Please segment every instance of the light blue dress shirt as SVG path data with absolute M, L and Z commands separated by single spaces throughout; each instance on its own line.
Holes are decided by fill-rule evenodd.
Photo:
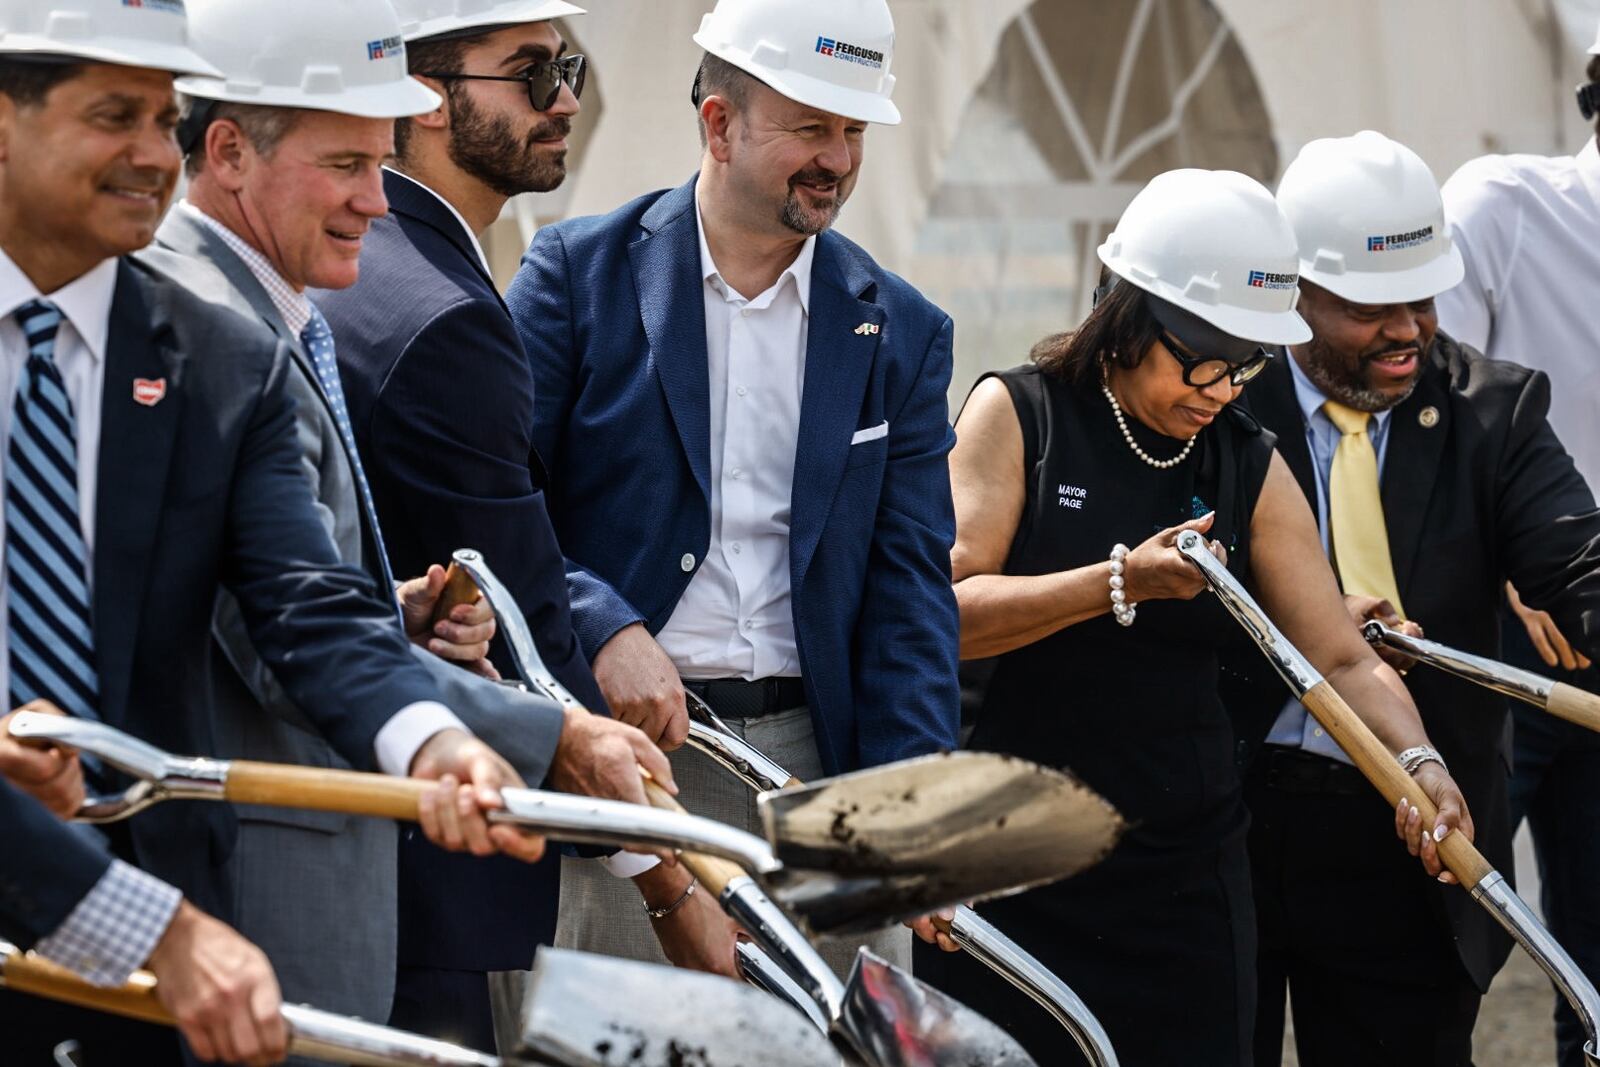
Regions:
M 1288 360 L 1297 400 L 1301 411 L 1316 484 L 1315 504 L 1321 540 L 1326 554 L 1330 548 L 1328 487 L 1332 464 L 1341 433 L 1321 408 L 1328 398 L 1304 373 L 1292 355 Z M 1294 747 L 1347 763 L 1351 762 L 1342 749 L 1308 713 L 1299 701 L 1291 698 L 1277 717 L 1266 739 L 1266 743 Z M 1388 425 L 1393 409 L 1373 414 L 1368 424 L 1368 432 L 1377 456 L 1380 481 L 1385 463 Z

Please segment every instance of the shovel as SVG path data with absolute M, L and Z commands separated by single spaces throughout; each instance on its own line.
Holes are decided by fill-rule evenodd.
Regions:
M 981 775 L 966 775 L 968 752 L 914 760 L 757 798 L 767 833 L 784 835 L 788 863 L 832 866 L 831 875 L 777 892 L 815 930 L 841 933 L 881 928 L 886 912 L 899 921 L 969 897 L 953 890 L 961 882 L 975 883 L 979 866 L 953 853 L 952 845 L 981 846 L 989 864 L 1012 865 L 1005 887 L 984 876 L 985 897 L 1064 877 L 1099 858 L 1113 843 L 1121 822 L 1103 801 L 1066 777 L 1020 761 L 999 759 Z M 843 984 L 782 912 L 743 870 L 714 857 L 686 853 L 680 860 L 765 951 L 740 951 L 740 971 L 757 984 L 798 1006 L 809 1000 L 813 1019 L 875 1067 L 936 1067 L 943 1064 L 1025 1065 L 1034 1063 L 1016 1042 L 987 1019 L 863 949 Z M 516 673 L 533 689 L 567 706 L 579 703 L 546 668 L 514 599 L 475 550 L 455 551 L 450 571 L 467 573 L 489 603 L 512 652 Z M 1083 841 L 1051 842 L 1053 824 L 1081 817 L 1080 804 L 1108 826 L 1092 857 L 1079 855 Z M 1018 852 L 1025 848 L 1040 855 L 1058 848 L 1056 872 L 1044 872 Z M 675 799 L 647 780 L 647 792 L 653 804 L 682 810 Z M 920 901 L 945 892 L 955 894 L 931 907 Z M 993 850 L 993 838 L 1005 838 L 1015 851 Z
M 1117 1067 L 1118 1061 L 1107 1034 L 1087 1006 L 1065 982 L 968 906 L 958 906 L 951 921 L 935 918 L 935 924 L 961 947 L 1050 1012 L 1069 1033 L 1092 1067 Z M 734 733 L 696 693 L 685 690 L 690 717 L 689 742 L 757 791 L 771 791 L 802 786 L 801 782 Z M 754 962 L 752 982 L 766 987 L 768 983 Z
M 1387 646 L 1434 667 L 1524 702 L 1549 713 L 1600 733 L 1600 696 L 1485 657 L 1460 651 L 1432 641 L 1398 632 L 1375 619 L 1364 623 L 1362 634 L 1370 644 Z
M 1199 567 L 1210 588 L 1251 637 L 1305 707 L 1394 808 L 1405 797 L 1420 809 L 1424 825 L 1432 825 L 1438 814 L 1432 802 L 1415 788 L 1415 783 L 1330 684 L 1281 633 L 1240 584 L 1212 554 L 1196 531 L 1184 531 L 1177 539 L 1178 550 Z M 1583 1052 L 1590 1067 L 1600 1067 L 1600 994 L 1504 879 L 1461 833 L 1450 833 L 1437 847 L 1445 864 L 1472 895 L 1542 967 L 1579 1017 L 1589 1038 Z
M 290 1032 L 290 1054 L 321 1061 L 365 1067 L 512 1067 L 522 1064 L 552 1064 L 564 1067 L 697 1067 L 702 1064 L 789 1067 L 841 1067 L 839 1056 L 802 1016 L 738 983 L 653 965 L 541 948 L 527 994 L 520 1046 L 515 1057 L 504 1059 L 430 1038 L 301 1005 L 285 1005 L 281 1010 Z M 147 972 L 136 972 L 124 987 L 108 989 L 93 986 L 67 971 L 0 940 L 0 986 L 99 1011 L 169 1026 L 175 1023 L 156 997 L 156 979 Z M 672 998 L 672 1023 L 659 1008 L 664 996 Z

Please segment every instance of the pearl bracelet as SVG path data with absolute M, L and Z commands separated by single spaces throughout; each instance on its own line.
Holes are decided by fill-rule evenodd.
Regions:
M 1414 774 L 1425 762 L 1436 762 L 1448 774 L 1448 768 L 1439 752 L 1431 746 L 1416 746 L 1407 749 L 1397 755 L 1396 759 L 1407 774 Z
M 1114 617 L 1121 626 L 1128 627 L 1134 623 L 1136 614 L 1136 604 L 1127 602 L 1124 587 L 1125 560 L 1129 552 L 1126 545 L 1119 543 L 1112 548 L 1110 556 L 1110 598 Z

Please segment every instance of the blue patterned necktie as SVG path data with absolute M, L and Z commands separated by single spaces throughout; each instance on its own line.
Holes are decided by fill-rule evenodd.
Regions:
M 9 709 L 35 699 L 48 699 L 71 715 L 98 720 L 99 695 L 86 567 L 87 551 L 80 520 L 74 412 L 53 356 L 62 316 L 48 301 L 32 300 L 14 313 L 25 335 L 29 354 L 15 402 L 5 465 L 5 573 L 8 595 Z
M 356 445 L 337 366 L 335 345 L 331 328 L 315 304 L 308 304 L 311 316 L 301 333 L 302 345 L 316 372 L 318 383 L 327 399 L 352 467 L 354 477 L 373 537 L 386 592 L 393 590 L 393 575 L 388 561 L 375 506 Z

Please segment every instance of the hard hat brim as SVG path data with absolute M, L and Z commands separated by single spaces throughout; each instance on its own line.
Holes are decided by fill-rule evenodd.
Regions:
M 1295 310 L 1278 311 L 1258 310 L 1222 304 L 1210 304 L 1187 297 L 1173 287 L 1159 281 L 1149 285 L 1102 246 L 1098 257 L 1116 277 L 1197 317 L 1234 337 L 1262 344 L 1285 345 L 1305 343 L 1313 336 L 1311 329 Z
M 704 32 L 697 32 L 692 39 L 703 48 L 747 73 L 780 94 L 798 103 L 850 119 L 885 126 L 899 125 L 902 114 L 890 98 L 875 93 L 844 88 L 796 71 L 772 71 L 755 64 L 748 54 L 711 40 Z
M 395 119 L 433 112 L 443 101 L 442 97 L 409 75 L 398 82 L 347 88 L 334 92 L 310 93 L 297 89 L 271 88 L 253 92 L 243 92 L 229 88 L 228 82 L 219 77 L 188 77 L 179 79 L 175 88 L 190 97 L 258 106 L 325 111 L 365 118 Z
M 585 9 L 564 0 L 523 0 L 519 3 L 499 3 L 475 16 L 449 15 L 423 21 L 414 25 L 402 24 L 403 38 L 408 44 L 444 35 L 467 36 L 475 29 L 487 31 L 491 28 L 540 22 L 587 13 Z
M 0 54 L 43 55 L 59 56 L 69 61 L 90 62 L 167 71 L 179 76 L 220 76 L 221 72 L 193 50 L 185 46 L 146 41 L 131 41 L 124 47 L 113 41 L 103 45 L 77 44 L 66 46 L 60 39 L 24 34 L 4 34 L 0 39 Z
M 1301 265 L 1302 278 L 1350 302 L 1376 306 L 1416 302 L 1432 298 L 1455 287 L 1464 277 L 1464 262 L 1458 248 L 1452 246 L 1447 253 L 1419 266 L 1407 270 L 1386 272 L 1350 271 L 1331 273 L 1314 269 L 1304 260 Z

